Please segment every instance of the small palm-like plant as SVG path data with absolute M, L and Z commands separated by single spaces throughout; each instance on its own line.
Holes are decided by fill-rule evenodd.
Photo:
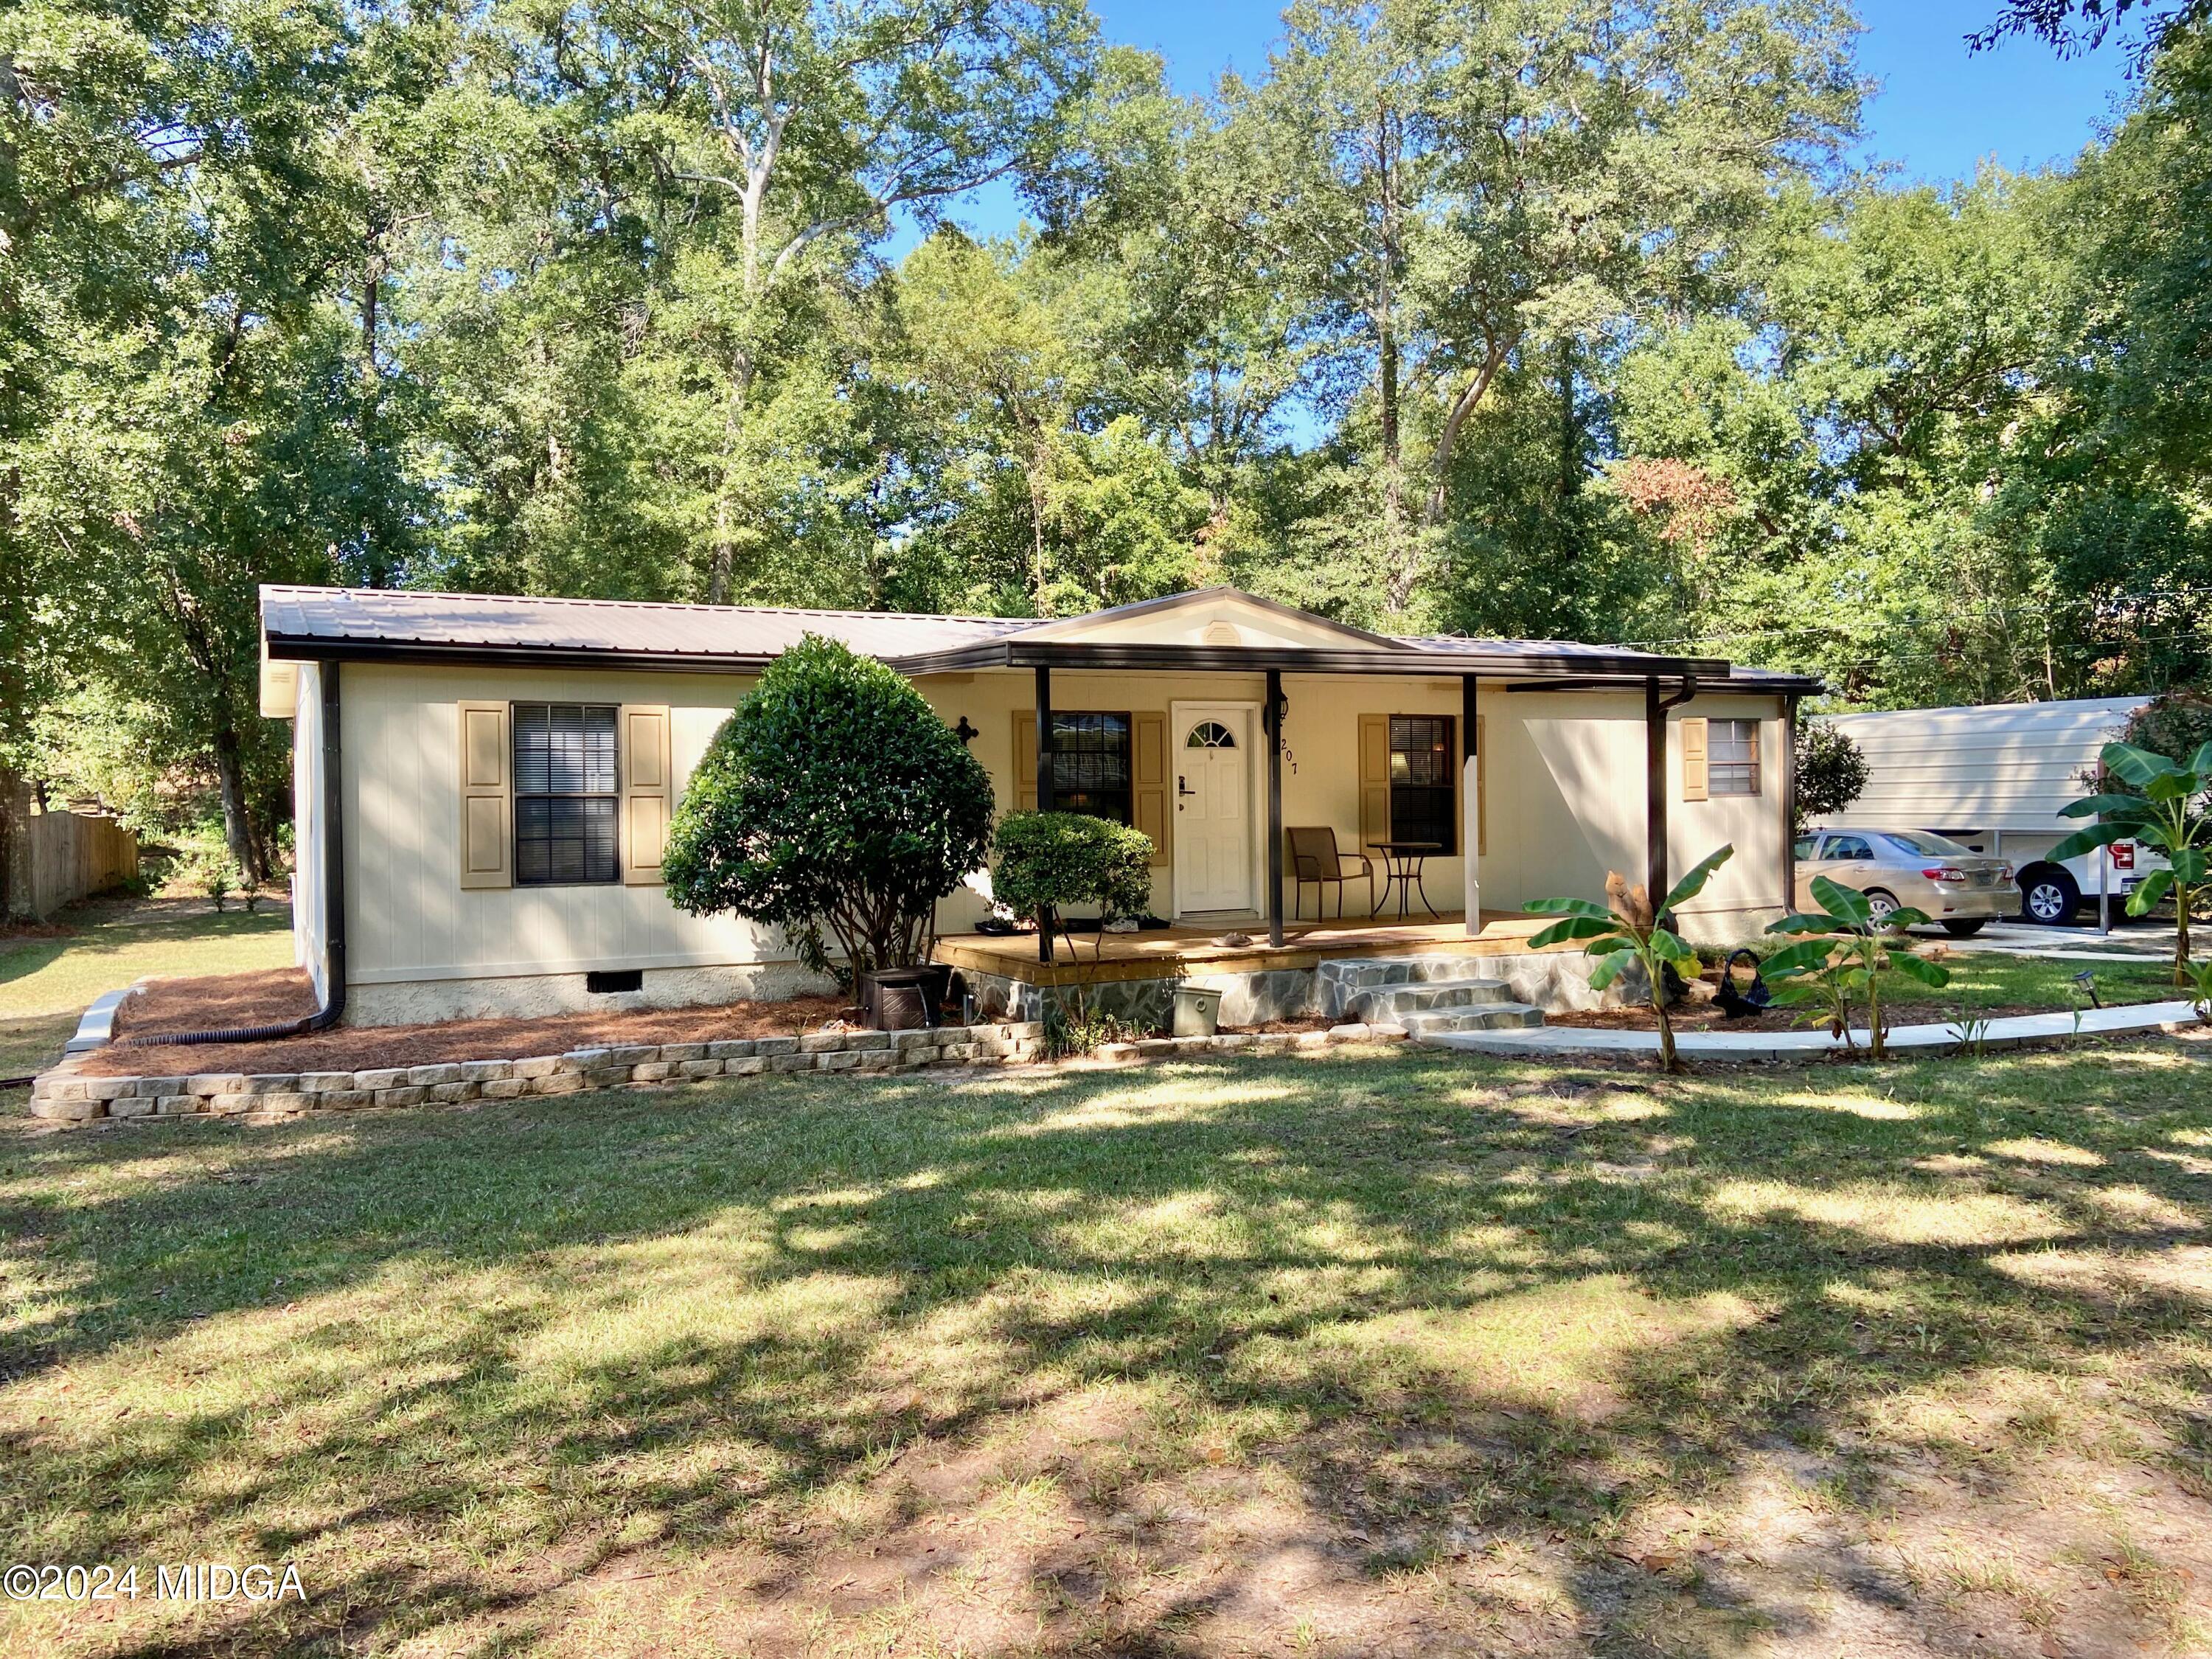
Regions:
M 1864 986 L 1865 971 L 1850 954 L 1835 949 L 1831 940 L 1823 939 L 1784 948 L 1761 964 L 1760 972 L 1772 988 L 1772 1001 L 1777 1007 L 1804 1009 L 1794 1023 L 1805 1028 L 1826 1026 L 1832 1035 L 1840 1039 L 1848 1053 L 1856 1048 L 1851 1028 Z
M 2143 915 L 2171 892 L 2176 902 L 2177 932 L 2172 983 L 2191 984 L 2191 912 L 2192 902 L 2212 873 L 2212 741 L 2201 745 L 2187 765 L 2126 743 L 2114 742 L 2100 751 L 2103 771 L 2139 793 L 2106 793 L 2076 800 L 2061 810 L 2062 817 L 2097 817 L 2097 823 L 2064 839 L 2048 856 L 2060 861 L 2125 840 L 2149 847 L 2164 857 L 2169 867 L 2148 875 L 2130 895 L 2125 907 L 2130 915 Z
M 2203 963 L 2191 966 L 2188 982 L 2191 988 L 2191 998 L 2194 1012 L 2200 1022 L 2212 1025 L 2212 958 Z
M 1884 1058 L 1887 1032 L 1882 1001 L 1883 980 L 1893 970 L 1936 989 L 1948 985 L 1948 969 L 1916 956 L 1902 941 L 1901 929 L 1929 921 L 1927 915 L 1910 907 L 1899 908 L 1878 924 L 1867 896 L 1823 876 L 1814 876 L 1811 890 L 1820 910 L 1791 914 L 1768 926 L 1768 933 L 1809 936 L 1774 953 L 1761 965 L 1762 975 L 1776 986 L 1777 1002 L 1814 1004 L 1850 1047 L 1850 1021 L 1855 1002 L 1864 1001 L 1872 1056 Z
M 1530 940 L 1534 949 L 1570 941 L 1586 941 L 1587 954 L 1598 958 L 1589 981 L 1594 989 L 1603 989 L 1632 963 L 1643 968 L 1659 1034 L 1661 1067 L 1670 1073 L 1679 1068 L 1664 981 L 1668 966 L 1693 977 L 1703 970 L 1696 954 L 1662 920 L 1702 891 L 1714 872 L 1733 855 L 1732 843 L 1709 856 L 1680 880 L 1655 908 L 1644 885 L 1631 886 L 1617 872 L 1607 874 L 1607 905 L 1576 898 L 1540 898 L 1525 906 L 1531 913 L 1562 915 L 1565 919 L 1541 930 Z

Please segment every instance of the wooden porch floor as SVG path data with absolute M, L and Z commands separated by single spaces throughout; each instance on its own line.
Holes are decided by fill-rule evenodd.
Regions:
M 1268 945 L 1265 922 L 1239 922 L 1206 927 L 1181 926 L 1139 933 L 1112 933 L 1055 939 L 1055 963 L 1040 963 L 1034 933 L 1004 936 L 969 933 L 939 937 L 934 957 L 963 970 L 988 973 L 1027 983 L 1052 985 L 1171 977 L 1188 973 L 1223 974 L 1310 969 L 1327 958 L 1420 953 L 1480 956 L 1526 951 L 1529 936 L 1553 920 L 1512 912 L 1484 911 L 1480 935 L 1467 934 L 1463 913 L 1446 912 L 1439 918 L 1401 921 L 1359 917 L 1286 923 L 1281 948 Z M 1232 930 L 1250 936 L 1249 945 L 1225 945 L 1214 942 Z

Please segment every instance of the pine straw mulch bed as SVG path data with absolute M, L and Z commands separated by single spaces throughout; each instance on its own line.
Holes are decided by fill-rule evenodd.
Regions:
M 82 1074 L 100 1076 L 337 1072 L 555 1054 L 581 1048 L 733 1040 L 803 1034 L 841 1020 L 859 1020 L 859 1011 L 837 995 L 821 995 L 663 1011 L 588 1012 L 532 1018 L 477 1018 L 416 1026 L 347 1027 L 307 1036 L 249 1043 L 131 1046 L 131 1037 L 281 1023 L 313 1012 L 317 1001 L 305 970 L 295 968 L 229 975 L 153 980 L 125 1004 L 116 1022 L 118 1042 L 83 1056 Z M 1324 1030 L 1330 1022 L 1316 1018 L 1222 1027 L 1223 1031 L 1279 1032 Z
M 129 1046 L 121 1042 L 84 1055 L 82 1071 L 88 1075 L 335 1072 L 554 1054 L 580 1048 L 746 1039 L 799 1034 L 857 1013 L 841 996 L 818 995 L 667 1011 L 588 1012 L 536 1018 L 477 1018 L 412 1026 L 342 1028 L 309 1036 L 240 1044 Z M 287 969 L 232 975 L 154 981 L 124 1004 L 117 1025 L 118 1038 L 282 1022 L 314 1011 L 315 998 L 304 970 Z

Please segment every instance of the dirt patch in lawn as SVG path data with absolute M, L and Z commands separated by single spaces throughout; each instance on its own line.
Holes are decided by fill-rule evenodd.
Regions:
M 133 1046 L 119 1043 L 87 1054 L 83 1070 L 94 1075 L 236 1072 L 273 1073 L 343 1071 L 554 1054 L 579 1048 L 745 1039 L 799 1034 L 856 1013 L 838 996 L 821 995 L 665 1011 L 587 1012 L 540 1018 L 479 1018 L 411 1026 L 345 1028 L 306 1036 L 252 1043 Z M 277 1023 L 312 1012 L 317 1005 L 305 972 L 291 969 L 151 982 L 125 1004 L 117 1024 L 120 1037 Z

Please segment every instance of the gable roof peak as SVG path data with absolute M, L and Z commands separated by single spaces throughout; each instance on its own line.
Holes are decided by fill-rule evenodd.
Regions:
M 1370 649 L 1402 650 L 1401 642 L 1348 623 L 1224 584 L 1217 584 L 1041 623 L 1023 630 L 1025 639 L 1047 640 L 1085 633 L 1103 625 L 1147 617 L 1163 616 L 1212 604 L 1227 604 L 1326 632 Z

